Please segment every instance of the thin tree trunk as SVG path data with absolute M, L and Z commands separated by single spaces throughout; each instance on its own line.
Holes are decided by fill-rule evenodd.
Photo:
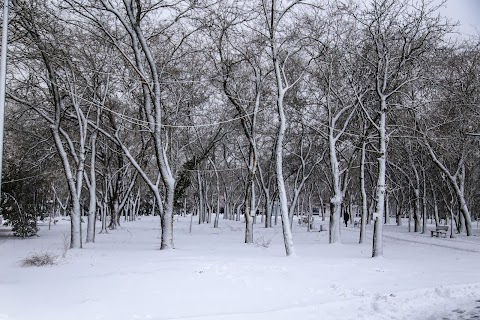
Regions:
M 313 209 L 312 204 L 312 195 L 311 192 L 308 196 L 308 211 L 309 209 L 308 215 L 307 232 L 310 232 L 312 228 Z
M 86 243 L 93 242 L 95 241 L 95 234 L 96 212 L 97 211 L 96 204 L 96 175 L 95 171 L 96 149 L 96 145 L 97 131 L 94 131 L 91 136 L 91 144 L 90 175 L 89 201 L 88 221 L 87 230 Z
M 387 111 L 386 96 L 381 95 L 379 138 L 380 139 L 379 144 L 378 171 L 377 189 L 376 200 L 375 221 L 373 242 L 372 257 L 379 257 L 383 256 L 383 227 L 382 218 L 384 214 L 386 183 L 386 142 L 387 138 L 386 133 L 386 113 Z
M 390 207 L 389 198 L 389 194 L 387 193 L 385 197 L 385 224 L 390 224 Z
M 366 225 L 368 213 L 367 195 L 365 187 L 365 170 L 366 148 L 366 143 L 365 140 L 362 144 L 361 156 L 360 173 L 360 184 L 362 204 L 362 210 L 360 228 L 360 236 L 359 243 L 365 243 L 366 237 Z
M 432 187 L 432 191 L 433 197 L 434 206 L 435 224 L 437 228 L 440 224 L 439 219 L 439 213 L 437 199 L 435 190 Z
M 265 197 L 265 228 L 271 228 L 272 226 L 272 205 L 273 205 L 271 200 L 270 195 L 266 194 Z
M 425 170 L 422 171 L 423 185 L 423 196 L 422 200 L 423 209 L 422 213 L 423 217 L 422 224 L 422 234 L 425 234 L 427 227 L 427 222 L 428 214 L 427 209 L 428 211 L 427 204 L 427 192 L 426 183 Z
M 414 232 L 419 232 L 420 230 L 420 214 L 421 210 L 420 193 L 419 186 L 417 182 L 417 186 L 414 190 L 415 199 L 414 216 L 413 215 L 414 221 Z

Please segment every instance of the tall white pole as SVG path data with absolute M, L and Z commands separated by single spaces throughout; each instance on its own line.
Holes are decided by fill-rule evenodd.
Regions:
M 1 191 L 2 177 L 3 151 L 4 124 L 5 101 L 6 85 L 6 71 L 7 49 L 8 25 L 8 0 L 4 0 L 3 20 L 2 29 L 2 45 L 1 49 L 0 72 L 0 191 Z M 1 193 L 0 194 L 1 199 Z

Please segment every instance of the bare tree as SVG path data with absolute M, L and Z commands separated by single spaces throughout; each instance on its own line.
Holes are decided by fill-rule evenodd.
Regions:
M 276 141 L 276 173 L 283 232 L 284 243 L 287 256 L 295 256 L 295 252 L 288 214 L 288 206 L 284 175 L 283 174 L 283 156 L 284 140 L 287 121 L 285 113 L 285 95 L 296 83 L 299 79 L 289 79 L 286 70 L 289 57 L 297 52 L 298 44 L 296 46 L 282 38 L 282 34 L 294 26 L 288 24 L 287 18 L 292 11 L 294 7 L 302 2 L 298 0 L 289 2 L 285 1 L 268 0 L 262 0 L 261 8 L 265 21 L 269 47 L 270 47 L 271 61 L 275 76 L 276 102 L 278 117 L 278 129 Z
M 370 121 L 376 128 L 378 132 L 378 176 L 376 190 L 376 206 L 374 215 L 375 227 L 372 257 L 383 256 L 383 237 L 382 218 L 385 212 L 386 172 L 386 157 L 388 137 L 387 128 L 387 116 L 390 105 L 390 100 L 402 93 L 406 86 L 411 84 L 419 79 L 422 60 L 436 44 L 440 42 L 445 34 L 450 30 L 450 26 L 437 14 L 439 5 L 429 0 L 421 0 L 417 6 L 411 6 L 409 1 L 381 0 L 374 0 L 369 7 L 359 14 L 352 13 L 365 28 L 365 54 L 359 54 L 371 68 L 378 106 L 379 119 L 377 123 L 369 116 Z
M 54 139 L 57 152 L 61 159 L 72 203 L 71 218 L 71 235 L 70 248 L 82 248 L 81 229 L 81 217 L 80 198 L 84 179 L 87 141 L 89 133 L 88 114 L 92 106 L 86 105 L 82 99 L 82 82 L 79 78 L 77 69 L 70 54 L 74 47 L 67 40 L 64 35 L 57 32 L 55 27 L 59 27 L 59 20 L 54 15 L 48 5 L 37 5 L 19 1 L 13 3 L 13 8 L 16 13 L 16 22 L 25 32 L 37 51 L 37 55 L 47 76 L 46 80 L 37 76 L 38 84 L 35 93 L 44 95 L 45 103 L 38 103 L 33 87 L 29 86 L 23 97 L 16 93 L 10 94 L 12 99 L 34 110 L 48 122 Z M 77 127 L 70 130 L 68 122 L 73 119 L 76 123 Z M 78 138 L 78 143 L 74 144 L 73 134 Z M 41 88 L 48 88 L 47 93 Z M 72 32 L 79 31 L 72 28 Z

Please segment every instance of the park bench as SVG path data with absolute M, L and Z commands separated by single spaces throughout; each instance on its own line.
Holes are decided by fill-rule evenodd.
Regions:
M 301 226 L 305 226 L 307 225 L 309 221 L 309 217 L 307 216 L 303 216 L 298 219 L 298 224 Z M 310 223 L 311 229 L 313 226 L 314 219 L 313 215 L 310 219 Z
M 443 235 L 445 238 L 449 228 L 449 226 L 437 226 L 435 230 L 431 230 L 431 236 L 432 238 L 435 234 L 437 238 L 439 235 Z

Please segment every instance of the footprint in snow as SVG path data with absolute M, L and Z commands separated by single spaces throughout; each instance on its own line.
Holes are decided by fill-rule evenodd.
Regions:
M 462 314 L 466 312 L 466 310 L 459 309 L 455 309 L 451 311 L 457 313 Z

